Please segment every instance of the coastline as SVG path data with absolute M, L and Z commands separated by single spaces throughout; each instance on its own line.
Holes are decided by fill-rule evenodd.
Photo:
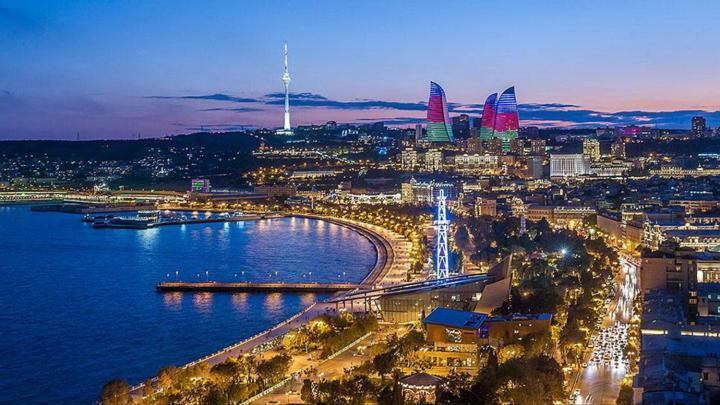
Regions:
M 361 285 L 374 286 L 387 283 L 396 284 L 397 278 L 403 278 L 405 269 L 399 269 L 407 261 L 407 257 L 402 257 L 409 249 L 409 243 L 404 237 L 386 229 L 369 224 L 338 218 L 307 214 L 298 214 L 292 213 L 287 216 L 320 220 L 346 227 L 353 230 L 369 240 L 376 250 L 376 263 L 362 280 Z M 316 301 L 304 310 L 279 323 L 263 331 L 230 346 L 224 348 L 180 367 L 185 368 L 204 362 L 212 366 L 223 362 L 229 358 L 236 357 L 250 352 L 258 346 L 285 334 L 292 329 L 296 329 L 316 317 L 327 313 L 335 306 Z M 129 392 L 131 396 L 142 396 L 142 390 L 145 384 L 140 383 L 131 387 Z M 158 377 L 152 377 L 151 381 L 156 382 Z

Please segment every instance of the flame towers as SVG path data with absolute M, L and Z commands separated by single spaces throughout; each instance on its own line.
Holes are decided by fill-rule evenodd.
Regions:
M 497 93 L 492 93 L 487 99 L 484 105 L 481 119 L 480 136 L 481 141 L 487 141 L 493 137 L 496 114 Z
M 510 140 L 518 138 L 519 122 L 517 104 L 514 87 L 510 87 L 502 93 L 498 99 L 495 119 L 494 132 L 493 136 L 502 139 L 503 150 L 506 151 L 510 149 Z
M 452 124 L 449 117 L 447 101 L 444 90 L 436 82 L 430 82 L 430 94 L 427 111 L 427 137 L 430 142 L 454 142 L 454 138 L 452 130 Z
M 519 124 L 519 119 L 514 86 L 507 89 L 498 97 L 497 93 L 490 94 L 487 99 L 484 105 L 481 121 L 480 135 L 481 141 L 488 141 L 493 138 L 499 138 L 502 142 L 502 150 L 507 152 L 510 148 L 510 140 L 518 138 Z

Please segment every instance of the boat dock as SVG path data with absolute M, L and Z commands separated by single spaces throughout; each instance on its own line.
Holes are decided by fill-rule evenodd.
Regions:
M 349 291 L 364 287 L 360 284 L 350 283 L 292 283 L 270 282 L 234 282 L 230 283 L 220 282 L 162 282 L 156 285 L 156 289 L 160 292 L 303 292 L 332 293 L 340 291 Z
M 84 222 L 93 222 L 93 228 L 109 228 L 132 229 L 146 229 L 172 225 L 181 225 L 226 222 L 240 222 L 282 218 L 286 215 L 275 213 L 269 213 L 267 214 L 252 214 L 229 216 L 211 217 L 173 218 L 163 220 L 140 218 L 116 217 L 108 216 L 104 217 L 92 218 L 92 221 L 87 217 L 82 218 Z

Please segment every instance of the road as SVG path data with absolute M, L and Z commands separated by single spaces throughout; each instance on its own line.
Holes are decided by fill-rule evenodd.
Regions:
M 622 353 L 627 342 L 627 335 L 620 332 L 628 326 L 633 314 L 633 304 L 638 288 L 637 283 L 638 269 L 631 259 L 622 256 L 620 262 L 622 270 L 615 280 L 617 289 L 617 294 L 610 304 L 607 316 L 603 319 L 601 329 L 592 340 L 594 348 L 586 356 L 587 365 L 582 372 L 579 384 L 580 394 L 576 400 L 576 404 L 615 404 L 622 381 L 627 372 L 627 360 Z M 621 357 L 617 364 L 613 360 L 616 355 Z M 598 364 L 594 364 L 592 358 L 599 359 Z M 606 353 L 610 360 L 605 360 Z

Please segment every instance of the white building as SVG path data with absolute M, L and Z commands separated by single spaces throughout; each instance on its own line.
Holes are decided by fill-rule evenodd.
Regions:
M 439 171 L 443 169 L 443 165 L 444 155 L 443 151 L 438 149 L 429 149 L 425 154 L 425 169 L 429 171 Z
M 550 177 L 561 177 L 563 178 L 581 176 L 589 174 L 590 168 L 590 158 L 582 154 L 550 154 Z
M 456 170 L 462 172 L 488 171 L 497 170 L 498 166 L 498 156 L 494 155 L 468 154 L 464 154 L 455 156 L 455 162 Z

